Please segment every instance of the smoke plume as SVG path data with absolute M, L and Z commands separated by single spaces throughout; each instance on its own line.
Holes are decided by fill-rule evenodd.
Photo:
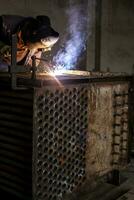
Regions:
M 85 8 L 85 6 L 79 5 L 80 6 L 75 6 L 66 11 L 68 20 L 67 31 L 66 29 L 67 35 L 67 37 L 65 42 L 63 46 L 64 47 L 60 49 L 54 57 L 53 60 L 57 69 L 72 69 L 77 66 L 76 65 L 78 60 L 78 58 L 86 49 L 86 45 L 87 39 L 89 35 L 87 32 L 88 29 L 87 26 L 89 23 L 88 14 L 87 16 L 87 11 Z

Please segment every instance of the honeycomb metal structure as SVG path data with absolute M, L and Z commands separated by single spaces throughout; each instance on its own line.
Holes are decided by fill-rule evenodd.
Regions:
M 35 122 L 34 127 L 35 131 L 34 136 L 34 161 L 35 161 L 34 165 L 35 169 L 34 178 L 35 179 L 33 187 L 35 200 L 44 200 L 42 199 L 51 200 L 56 200 L 61 199 L 66 194 L 71 192 L 83 184 L 86 178 L 85 171 L 86 136 L 88 125 L 88 89 L 85 87 L 69 87 L 71 88 L 53 89 L 54 90 L 46 89 L 35 92 L 34 113 Z

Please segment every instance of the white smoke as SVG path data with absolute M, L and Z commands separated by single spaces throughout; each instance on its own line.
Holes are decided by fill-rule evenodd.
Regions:
M 79 5 L 80 6 L 75 6 L 70 8 L 66 13 L 67 13 L 68 23 L 67 30 L 66 30 L 69 36 L 69 39 L 66 39 L 66 41 L 63 48 L 59 50 L 55 56 L 54 56 L 53 60 L 55 64 L 58 69 L 72 69 L 75 67 L 79 57 L 86 49 L 86 45 L 87 39 L 89 35 L 87 32 L 88 29 L 87 26 L 89 23 L 88 15 L 87 14 L 87 10 L 85 10 L 85 6 Z

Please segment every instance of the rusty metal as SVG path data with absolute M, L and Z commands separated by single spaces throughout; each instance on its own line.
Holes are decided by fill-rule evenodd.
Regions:
M 4 79 L 0 77 L 0 106 L 0 176 L 2 177 L 0 181 L 0 189 L 15 195 L 20 199 L 37 200 L 63 199 L 69 194 L 73 194 L 85 184 L 90 182 L 94 179 L 110 172 L 118 170 L 115 166 L 120 165 L 120 168 L 125 166 L 127 162 L 127 147 L 128 141 L 126 137 L 130 134 L 126 126 L 129 122 L 127 117 L 129 104 L 127 97 L 129 93 L 129 83 L 130 77 L 114 77 L 110 77 L 108 83 L 108 77 L 98 79 L 93 77 L 75 76 L 61 76 L 59 79 L 60 85 L 51 77 L 43 76 L 35 78 L 37 82 L 32 81 L 29 75 L 21 75 L 17 77 L 17 84 L 26 87 L 29 82 L 31 89 L 23 90 L 13 90 L 7 86 L 10 79 L 7 75 Z M 104 123 L 105 108 L 109 109 L 111 119 L 108 122 L 108 113 L 105 118 L 105 125 Z M 119 160 L 110 160 L 115 154 L 121 158 Z M 104 128 L 101 130 L 101 125 L 109 128 L 106 133 Z M 122 127 L 119 132 L 114 131 L 116 127 Z M 106 143 L 111 150 L 105 151 Z M 99 168 L 96 168 L 96 163 L 100 163 Z M 116 120 L 113 127 L 111 121 Z M 99 152 L 99 154 L 95 154 L 95 148 Z M 114 165 L 110 162 L 113 161 L 118 164 Z M 115 149 L 120 146 L 119 152 Z M 116 141 L 115 137 L 119 138 L 119 141 Z M 114 144 L 114 148 L 112 152 L 112 144 Z M 120 177 L 117 175 L 116 180 Z M 5 88 L 4 83 L 7 83 Z M 101 151 L 98 150 L 101 146 Z

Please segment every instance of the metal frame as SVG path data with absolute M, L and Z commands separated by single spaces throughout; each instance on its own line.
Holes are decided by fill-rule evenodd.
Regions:
M 18 87 L 17 84 L 17 73 L 26 72 L 31 72 L 32 70 L 31 79 L 34 80 L 36 79 L 36 69 L 37 71 L 36 64 L 35 59 L 36 59 L 34 55 L 32 58 L 32 67 L 22 66 L 17 65 L 16 57 L 17 53 L 17 35 L 15 34 L 13 35 L 12 36 L 11 52 L 11 66 L 9 66 L 9 71 L 11 75 L 11 88 L 14 89 L 20 89 L 19 85 Z M 27 88 L 22 88 L 21 86 L 21 89 L 25 89 Z
M 95 11 L 95 66 L 94 71 L 100 71 L 101 65 L 101 26 L 102 10 L 102 0 L 96 0 Z

